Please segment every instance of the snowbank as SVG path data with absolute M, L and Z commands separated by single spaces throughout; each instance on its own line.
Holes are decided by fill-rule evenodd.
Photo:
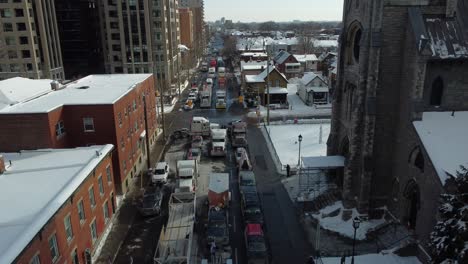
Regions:
M 420 264 L 421 262 L 415 257 L 401 257 L 392 253 L 384 253 L 382 252 L 378 254 L 371 254 L 365 255 L 355 256 L 355 263 L 364 264 L 377 264 L 375 263 L 382 264 Z M 335 264 L 340 263 L 341 257 L 331 257 L 329 258 L 322 258 L 323 264 Z M 351 257 L 347 257 L 345 263 L 351 263 Z
M 344 208 L 342 203 L 343 202 L 339 201 L 334 204 L 324 208 L 319 211 L 319 213 L 310 215 L 314 218 L 320 221 L 320 226 L 325 229 L 335 232 L 350 238 L 353 238 L 354 232 L 353 223 L 353 219 L 361 214 L 354 208 L 350 210 L 352 210 L 352 214 L 349 220 L 345 221 L 342 220 L 342 216 Z M 356 240 L 362 240 L 366 239 L 366 234 L 371 230 L 385 223 L 385 219 L 372 219 L 374 220 L 362 221 L 359 227 L 356 231 Z M 331 213 L 336 211 L 340 210 L 336 216 L 330 217 L 326 217 Z
M 299 186 L 299 175 L 295 175 L 291 177 L 281 180 L 286 190 L 287 191 L 292 202 L 296 202 L 297 200 L 304 201 L 312 201 L 316 197 L 324 193 L 328 190 L 328 186 L 325 179 L 323 179 L 327 176 L 322 173 L 320 174 L 303 175 L 302 177 L 310 177 L 309 182 L 320 182 L 320 179 L 325 183 L 314 186 L 306 192 L 301 192 Z

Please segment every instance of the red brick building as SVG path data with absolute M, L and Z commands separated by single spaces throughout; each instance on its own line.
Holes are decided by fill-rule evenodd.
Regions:
M 115 74 L 113 75 L 91 75 L 76 81 L 64 87 L 55 88 L 48 93 L 31 100 L 10 105 L 0 109 L 0 151 L 9 152 L 42 148 L 68 148 L 101 144 L 113 144 L 115 148 L 113 155 L 113 167 L 117 194 L 127 193 L 131 178 L 143 172 L 146 167 L 146 134 L 147 132 L 151 149 L 156 139 L 157 124 L 156 111 L 156 99 L 154 95 L 154 80 L 152 74 Z M 143 105 L 143 97 L 146 101 L 147 130 L 145 128 L 145 109 Z M 22 86 L 22 81 L 18 80 L 17 85 Z M 32 85 L 29 80 L 26 85 Z
M 295 57 L 291 54 L 285 51 L 281 51 L 275 56 L 274 61 L 275 65 L 280 72 L 286 75 L 287 79 L 301 76 L 303 72 L 301 65 Z
M 104 237 L 104 230 L 108 228 L 115 211 L 115 191 L 113 181 L 112 152 L 114 147 L 110 145 L 83 147 L 72 149 L 44 149 L 11 153 L 4 153 L 0 159 L 0 200 L 5 201 L 14 197 L 22 197 L 10 203 L 0 203 L 1 212 L 9 212 L 0 215 L 0 263 L 58 263 L 85 263 L 85 257 L 92 258 L 98 245 Z

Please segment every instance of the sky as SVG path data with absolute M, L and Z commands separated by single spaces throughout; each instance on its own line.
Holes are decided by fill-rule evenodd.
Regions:
M 204 0 L 205 14 L 205 21 L 212 21 L 218 20 L 222 17 L 228 19 L 232 19 L 234 23 L 238 21 L 245 22 L 255 22 L 272 21 L 279 22 L 296 20 L 311 21 L 342 21 L 343 0 Z

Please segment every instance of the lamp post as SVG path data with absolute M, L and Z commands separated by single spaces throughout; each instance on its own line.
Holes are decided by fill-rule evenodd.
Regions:
M 353 242 L 352 251 L 352 255 L 351 264 L 354 264 L 355 246 L 356 236 L 356 232 L 359 227 L 361 221 L 360 221 L 358 217 L 355 217 L 353 220 L 354 235 Z
M 299 135 L 298 138 L 299 144 L 299 148 L 298 163 L 298 168 L 300 165 L 301 149 L 301 143 L 303 138 L 302 135 Z

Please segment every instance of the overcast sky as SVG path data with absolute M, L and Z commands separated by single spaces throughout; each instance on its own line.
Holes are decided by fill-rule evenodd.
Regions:
M 297 20 L 312 21 L 321 21 L 326 20 L 341 21 L 342 17 L 343 0 L 204 0 L 205 12 L 205 21 L 212 21 L 218 20 L 222 17 L 228 19 L 232 19 L 234 23 L 238 21 L 247 22 L 277 21 L 277 22 Z

